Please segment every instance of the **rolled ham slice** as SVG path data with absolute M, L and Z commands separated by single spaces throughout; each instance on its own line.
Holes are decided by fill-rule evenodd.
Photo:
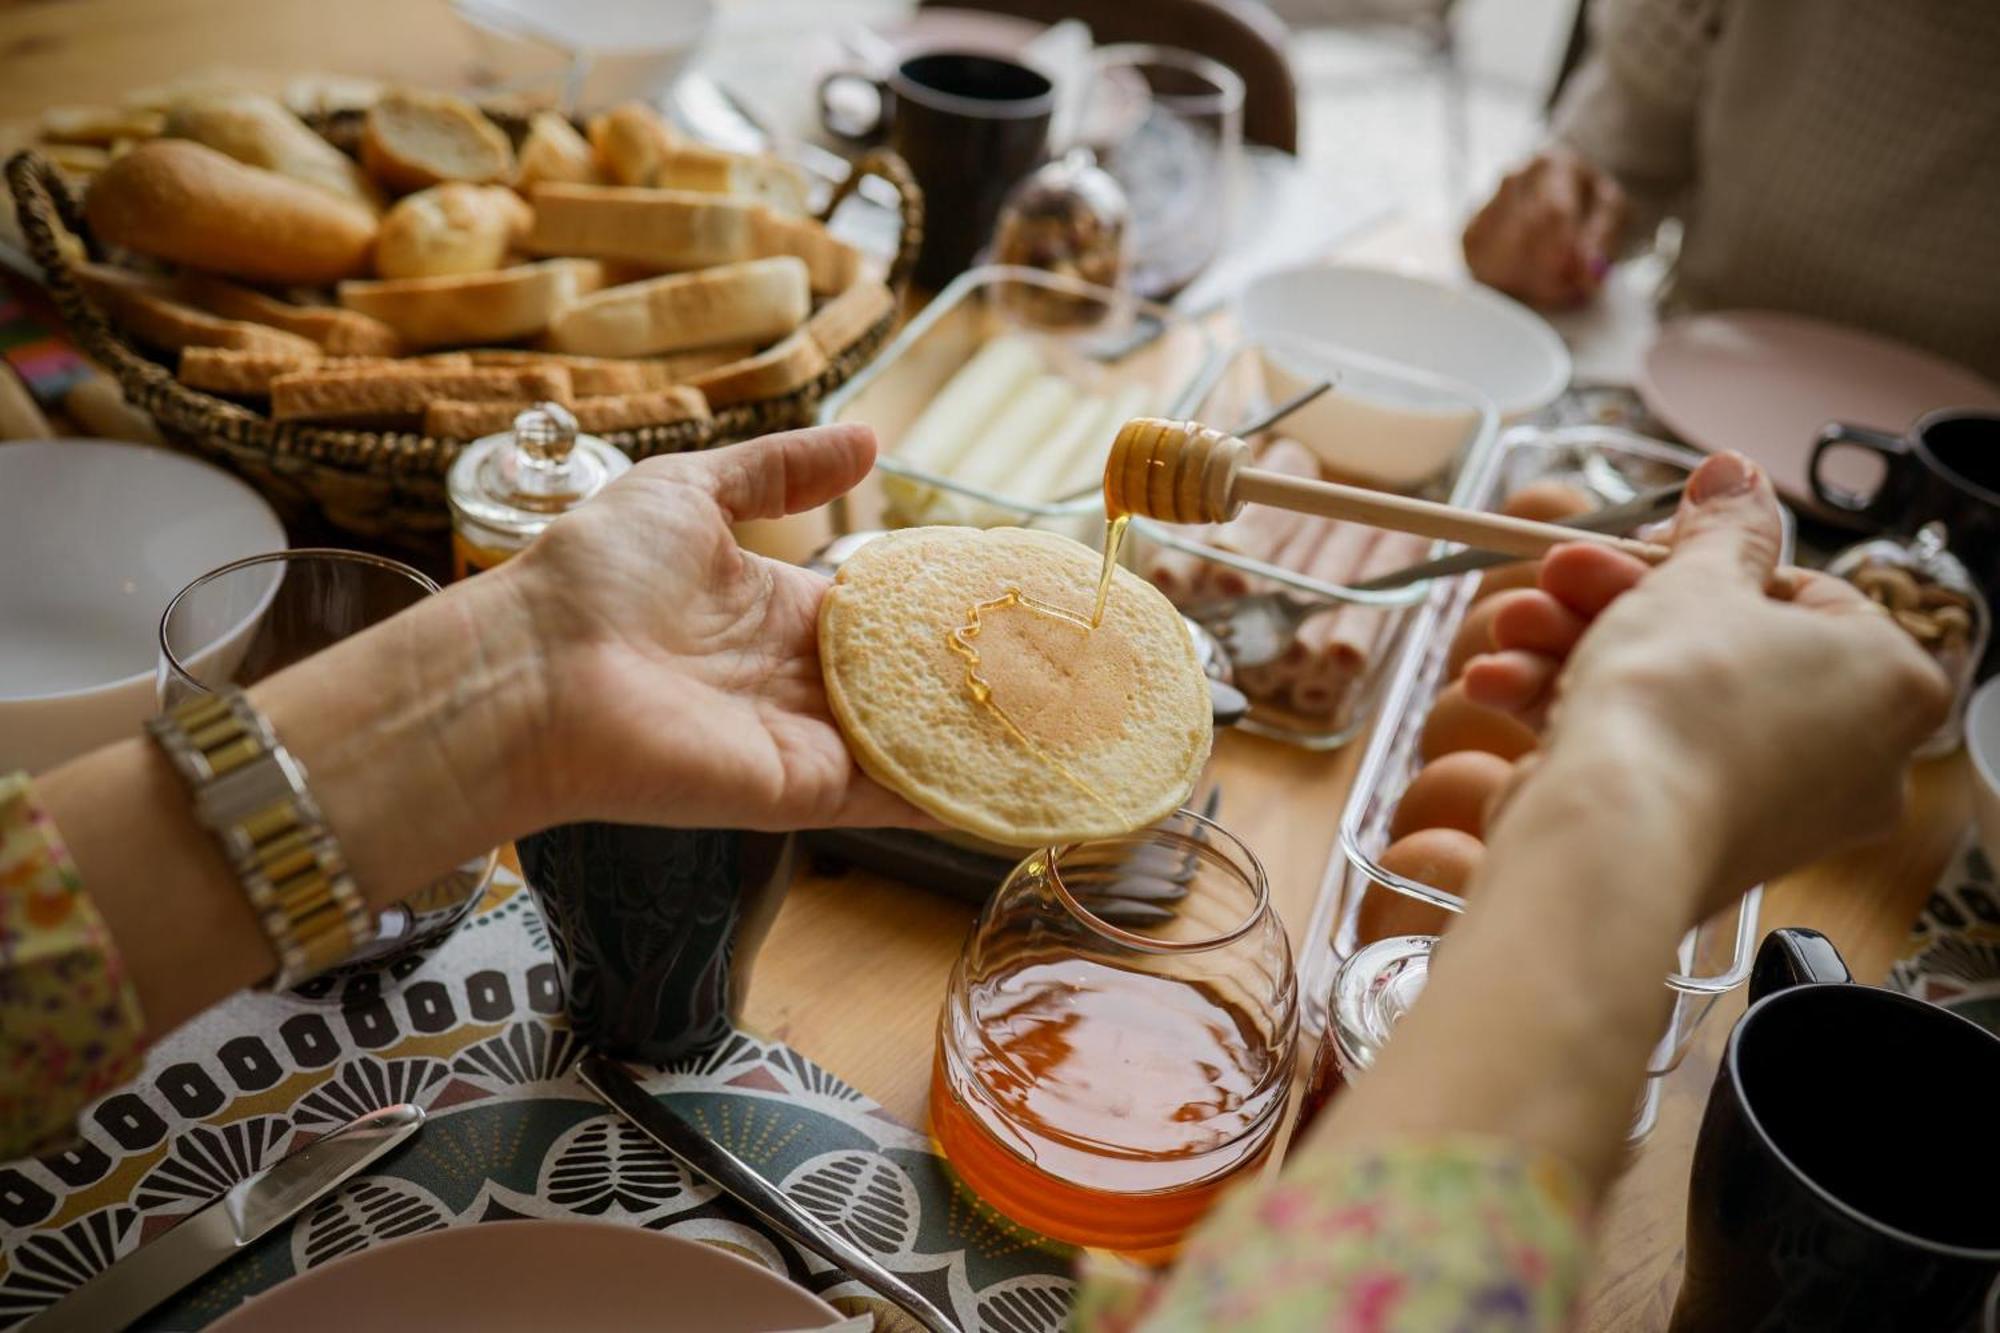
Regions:
M 1357 683 L 1364 678 L 1375 655 L 1387 645 L 1383 642 L 1401 609 L 1348 604 L 1317 612 L 1302 623 L 1294 640 L 1302 658 L 1288 695 L 1293 709 L 1304 715 L 1330 717 L 1339 713 Z M 1369 530 L 1373 538 L 1359 564 L 1340 582 L 1353 583 L 1386 573 L 1422 559 L 1430 544 L 1428 539 L 1407 534 Z

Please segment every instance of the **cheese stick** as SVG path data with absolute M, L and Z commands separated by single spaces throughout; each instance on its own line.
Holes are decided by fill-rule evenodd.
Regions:
M 1101 485 L 1106 461 L 1119 428 L 1133 417 L 1146 414 L 1154 395 L 1150 385 L 1127 383 L 1112 394 L 1099 425 L 1076 442 L 1075 450 L 1053 477 L 1047 499 L 1061 499 L 1071 497 Z
M 1095 440 L 1107 447 L 1117 428 L 1111 426 L 1107 434 L 1106 423 L 1111 407 L 1109 400 L 1099 395 L 1079 394 L 1060 427 L 1024 460 L 1007 483 L 1008 493 L 1025 500 L 1043 502 L 1059 498 L 1054 488 L 1058 476 L 1067 471 L 1078 453 L 1090 448 Z
M 985 490 L 1012 489 L 1008 481 L 1026 459 L 1045 447 L 1048 439 L 1060 430 L 1063 419 L 1072 412 L 1078 396 L 1075 387 L 1062 376 L 1044 373 L 1027 382 L 968 444 L 957 468 L 949 474 L 953 480 Z M 928 508 L 927 521 L 989 525 L 1008 522 L 1010 514 L 951 492 L 939 491 Z
M 951 475 L 973 438 L 1041 367 L 1038 355 L 1026 338 L 1003 336 L 989 341 L 948 381 L 901 436 L 894 451 L 899 462 L 938 475 Z M 884 477 L 884 491 L 892 505 L 904 506 L 913 513 L 927 500 L 932 488 L 893 475 Z

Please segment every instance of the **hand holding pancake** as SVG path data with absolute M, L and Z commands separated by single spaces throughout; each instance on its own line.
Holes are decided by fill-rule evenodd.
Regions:
M 821 680 L 815 629 L 827 582 L 824 576 L 741 550 L 730 531 L 732 522 L 796 513 L 825 503 L 858 483 L 872 465 L 876 440 L 865 426 L 838 426 L 793 431 L 717 450 L 646 460 L 594 500 L 558 522 L 527 552 L 497 573 L 512 589 L 517 625 L 532 637 L 536 703 L 528 723 L 542 789 L 526 799 L 549 822 L 581 818 L 687 826 L 772 828 L 922 824 L 922 815 L 860 773 L 831 718 Z

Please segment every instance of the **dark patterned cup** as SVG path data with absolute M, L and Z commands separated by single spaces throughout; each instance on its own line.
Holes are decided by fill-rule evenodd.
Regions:
M 753 962 L 789 885 L 794 858 L 791 836 L 719 830 L 685 830 L 595 823 L 558 826 L 518 842 L 524 875 L 547 922 L 574 1032 L 608 1055 L 663 1063 L 723 1039 L 740 1014 Z

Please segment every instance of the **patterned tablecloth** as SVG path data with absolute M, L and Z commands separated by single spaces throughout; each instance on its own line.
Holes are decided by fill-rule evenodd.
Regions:
M 143 1327 L 191 1331 L 300 1271 L 395 1238 L 445 1227 L 526 1217 L 613 1220 L 724 1245 L 767 1265 L 847 1311 L 875 1310 L 882 1330 L 915 1327 L 850 1279 L 788 1244 L 616 1119 L 573 1076 L 580 1048 L 567 1029 L 546 931 L 522 880 L 502 869 L 474 917 L 442 946 L 386 970 L 320 986 L 319 996 L 238 994 L 153 1048 L 141 1078 L 87 1110 L 79 1143 L 58 1154 L 0 1165 L 0 1330 L 15 1326 L 264 1164 L 368 1110 L 408 1100 L 426 1106 L 431 1118 L 413 1142 L 154 1313 Z M 1068 1260 L 977 1209 L 955 1190 L 928 1140 L 789 1047 L 739 1033 L 703 1055 L 643 1074 L 646 1083 L 808 1208 L 956 1314 L 965 1328 L 1021 1333 L 1060 1328 L 1072 1294 Z

